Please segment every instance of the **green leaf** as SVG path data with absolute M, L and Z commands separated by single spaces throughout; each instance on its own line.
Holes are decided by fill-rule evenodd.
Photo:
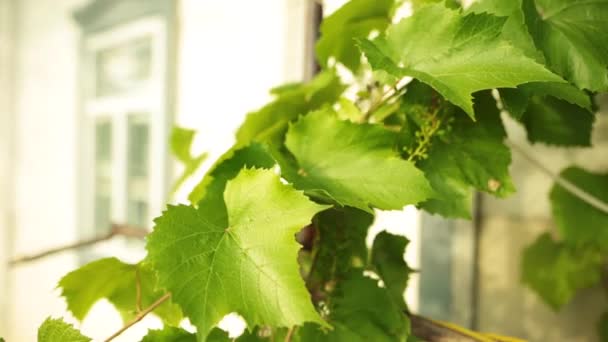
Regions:
M 237 145 L 242 146 L 248 145 L 251 141 L 265 142 L 269 141 L 276 142 L 281 140 L 289 122 L 296 119 L 300 115 L 305 114 L 326 105 L 331 105 L 339 99 L 344 89 L 338 77 L 333 70 L 324 70 L 308 83 L 296 85 L 291 84 L 277 92 L 277 98 L 257 111 L 249 113 L 244 122 L 236 133 Z
M 501 17 L 506 17 L 506 21 L 502 29 L 502 37 L 508 41 L 514 46 L 522 51 L 527 56 L 539 62 L 544 64 L 544 57 L 541 51 L 537 49 L 525 23 L 521 0 L 512 0 L 508 1 L 500 0 L 481 0 L 474 3 L 466 12 L 482 13 L 486 13 Z
M 197 132 L 193 130 L 175 126 L 172 130 L 170 140 L 170 147 L 171 151 L 176 158 L 183 163 L 187 163 L 193 159 L 191 152 L 191 147 L 196 133 Z
M 373 341 L 377 342 L 390 341 L 406 341 L 409 334 L 409 323 L 406 316 L 399 306 L 394 303 L 385 289 L 378 287 L 377 281 L 365 277 L 359 272 L 353 272 L 339 284 L 331 300 L 330 315 L 329 320 L 334 330 L 326 331 L 313 324 L 308 324 L 299 330 L 302 341 L 322 341 L 343 342 Z
M 527 129 L 528 139 L 531 143 L 542 142 L 553 145 L 570 146 L 590 146 L 594 116 L 591 111 L 592 103 L 588 94 L 569 84 L 565 83 L 539 82 L 531 82 L 520 86 L 516 89 L 500 89 L 501 100 L 505 109 L 516 119 L 521 121 Z
M 396 134 L 379 126 L 367 124 L 356 124 L 338 119 L 331 110 L 316 111 L 304 117 L 291 126 L 287 134 L 285 144 L 300 165 L 297 173 L 292 180 L 296 188 L 309 191 L 320 191 L 329 195 L 330 199 L 344 206 L 350 206 L 369 211 L 371 207 L 382 209 L 402 209 L 405 205 L 418 203 L 430 197 L 432 193 L 431 189 L 422 172 L 410 162 L 401 159 L 392 148 L 396 142 Z
M 156 289 L 157 281 L 155 273 L 148 266 L 140 264 L 126 264 L 115 258 L 105 258 L 90 263 L 64 276 L 57 285 L 61 290 L 62 295 L 66 300 L 68 309 L 78 320 L 83 320 L 93 305 L 98 301 L 105 298 L 119 310 L 125 320 L 131 319 L 137 312 L 136 294 L 137 290 L 137 278 L 139 278 L 141 289 L 141 309 L 149 306 L 165 293 Z M 178 325 L 182 318 L 180 308 L 170 302 L 165 302 L 153 312 L 165 322 L 172 325 Z
M 533 244 L 525 249 L 522 258 L 522 281 L 532 289 L 548 304 L 556 311 L 571 300 L 578 290 L 593 286 L 600 281 L 601 272 L 602 256 L 596 249 L 587 247 L 575 249 L 563 243 L 554 241 L 549 234 L 545 233 L 538 238 Z
M 527 96 L 551 96 L 565 101 L 571 104 L 576 105 L 587 110 L 591 110 L 592 106 L 592 102 L 590 97 L 586 92 L 582 91 L 570 84 L 566 83 L 540 82 L 531 82 L 519 86 L 518 89 L 521 89 Z
M 149 330 L 146 336 L 142 340 L 141 342 L 197 342 L 196 334 L 191 333 L 183 329 L 174 327 L 165 327 L 160 330 Z M 225 341 L 229 341 L 227 338 Z
M 202 200 L 197 209 L 189 206 L 172 206 L 157 220 L 155 229 L 149 237 L 147 246 L 150 261 L 158 273 L 160 283 L 172 293 L 172 297 L 198 329 L 199 341 L 204 341 L 213 327 L 228 313 L 237 312 L 245 319 L 250 327 L 259 325 L 288 326 L 298 325 L 308 321 L 325 324 L 314 309 L 298 270 L 297 255 L 299 247 L 294 238 L 295 233 L 310 222 L 313 215 L 327 207 L 312 203 L 304 195 L 281 183 L 279 177 L 271 170 L 243 169 L 237 177 L 227 183 L 222 204 L 214 203 L 217 199 Z
M 517 88 L 506 88 L 500 89 L 500 96 L 506 111 L 519 121 L 526 111 L 530 97 L 537 96 L 550 96 L 559 99 L 587 110 L 591 110 L 591 100 L 588 94 L 569 84 L 565 83 L 541 82 L 533 82 L 521 85 Z
M 339 9 L 323 20 L 320 28 L 321 36 L 316 46 L 318 60 L 321 65 L 326 66 L 330 57 L 334 57 L 338 61 L 354 72 L 356 72 L 360 64 L 361 58 L 361 54 L 355 45 L 355 38 L 366 38 L 373 31 L 377 31 L 382 32 L 390 24 L 391 20 L 390 12 L 394 4 L 394 0 L 351 0 Z
M 608 312 L 604 312 L 601 316 L 597 326 L 599 338 L 600 338 L 600 342 L 608 342 Z
M 266 341 L 267 342 L 284 341 L 287 334 L 287 328 L 274 328 L 265 326 L 263 327 L 256 327 L 250 331 L 246 330 L 239 336 L 235 339 L 229 337 L 228 333 L 218 328 L 214 328 L 209 335 L 206 342 L 262 342 Z M 300 342 L 296 338 L 292 338 L 292 342 Z
M 543 53 L 550 68 L 554 70 L 579 87 L 596 91 L 608 90 L 608 35 L 606 35 L 606 22 L 608 22 L 608 0 L 581 1 L 561 0 L 522 0 L 526 23 L 536 45 Z
M 554 97 L 548 96 L 542 97 L 534 96 L 529 99 L 527 108 L 521 120 L 525 127 L 527 132 L 528 140 L 533 143 L 541 142 L 554 145 L 569 146 L 591 146 L 591 135 L 594 119 L 594 114 L 587 110 Z
M 354 269 L 362 269 L 368 261 L 368 249 L 366 245 L 366 239 L 369 228 L 373 222 L 374 216 L 368 212 L 350 207 L 342 208 L 335 208 L 321 212 L 315 218 L 313 222 L 318 229 L 319 239 L 315 257 L 316 266 L 313 273 L 310 277 L 318 278 L 319 282 L 326 283 L 343 277 Z
M 405 237 L 401 236 L 393 235 L 383 230 L 375 237 L 371 253 L 371 262 L 377 271 L 394 303 L 401 306 L 402 310 L 406 308 L 406 304 L 404 300 L 404 294 L 409 277 L 413 270 L 407 265 L 404 259 L 405 248 L 409 242 Z
M 341 120 L 348 120 L 355 123 L 364 121 L 364 115 L 358 107 L 351 101 L 343 97 L 338 100 L 339 107 L 336 112 L 338 116 Z
M 189 195 L 189 199 L 191 203 L 197 203 L 204 197 L 215 197 L 214 202 L 218 199 L 221 203 L 221 198 L 227 181 L 235 177 L 242 168 L 272 168 L 276 163 L 269 151 L 265 146 L 257 143 L 253 143 L 238 149 L 232 148 L 219 158 L 215 164 Z
M 608 250 L 608 214 L 605 213 L 576 197 L 556 183 L 552 188 L 550 194 L 550 200 L 552 209 L 553 217 L 565 241 L 575 244 L 584 244 L 592 242 L 596 243 L 604 250 Z M 592 173 L 576 167 L 571 167 L 561 171 L 560 176 L 576 185 L 580 188 L 602 201 L 608 204 L 608 173 L 600 174 Z
M 197 156 L 193 156 L 191 153 L 191 148 L 196 132 L 192 130 L 178 127 L 174 127 L 171 134 L 170 143 L 170 148 L 173 154 L 179 161 L 183 163 L 184 167 L 182 174 L 174 184 L 172 189 L 174 193 L 187 179 L 193 175 L 200 166 L 207 158 L 207 153 L 203 153 Z
M 66 323 L 61 319 L 53 319 L 48 317 L 39 328 L 38 333 L 38 342 L 88 342 L 93 340 L 83 335 L 70 324 Z
M 422 7 L 427 6 L 431 4 L 442 3 L 444 3 L 446 7 L 455 9 L 460 7 L 460 3 L 459 0 L 409 0 L 408 2 L 412 4 L 413 9 L 416 10 L 420 9 Z
M 475 110 L 477 122 L 469 120 L 457 110 L 447 132 L 439 139 L 434 140 L 428 154 L 428 158 L 421 161 L 417 164 L 429 180 L 436 194 L 433 198 L 421 204 L 421 207 L 431 213 L 436 213 L 448 217 L 457 217 L 470 218 L 472 202 L 472 188 L 487 192 L 499 197 L 506 197 L 515 191 L 508 169 L 511 161 L 510 150 L 504 145 L 503 140 L 506 135 L 495 101 L 489 92 L 476 93 Z
M 379 37 L 369 44 L 360 45 L 373 68 L 384 70 L 398 77 L 411 76 L 431 86 L 449 101 L 463 109 L 469 116 L 474 117 L 472 93 L 482 90 L 504 87 L 514 87 L 520 84 L 536 81 L 563 82 L 561 78 L 547 70 L 543 66 L 527 56 L 501 36 L 502 29 L 506 19 L 486 14 L 470 14 L 463 16 L 440 5 L 433 5 L 421 9 L 412 16 L 389 28 L 384 37 Z M 434 23 L 429 28 L 428 23 Z
M 515 88 L 503 88 L 499 90 L 501 102 L 503 104 L 504 110 L 508 112 L 513 118 L 517 120 L 521 120 L 528 106 L 529 96 L 523 92 L 519 89 Z

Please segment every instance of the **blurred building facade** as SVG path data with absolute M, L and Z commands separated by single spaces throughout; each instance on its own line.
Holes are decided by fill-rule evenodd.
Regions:
M 310 36 L 311 2 L 304 0 L 233 1 L 165 0 L 101 0 L 0 0 L 0 7 L 0 131 L 1 212 L 0 231 L 0 335 L 11 341 L 35 341 L 37 326 L 48 316 L 66 316 L 65 305 L 55 287 L 61 276 L 81 263 L 83 256 L 76 253 L 65 253 L 8 269 L 5 261 L 14 256 L 29 254 L 102 233 L 110 221 L 144 225 L 161 212 L 176 167 L 166 151 L 168 133 L 172 124 L 199 129 L 201 137 L 195 149 L 210 151 L 212 160 L 231 145 L 234 130 L 247 112 L 264 104 L 269 98 L 268 89 L 283 83 L 303 80 L 310 74 Z M 82 325 L 83 332 L 100 339 L 120 327 L 121 321 L 108 305 L 100 303 Z M 118 240 L 98 246 L 90 257 L 117 254 L 127 259 L 136 259 L 143 254 L 141 244 Z M 143 331 L 136 329 L 122 336 L 123 341 L 136 341 Z M 159 324 L 152 319 L 146 325 Z M 179 194 L 173 201 L 184 199 Z
M 171 159 L 166 148 L 169 129 L 174 124 L 199 130 L 195 149 L 209 152 L 211 162 L 232 144 L 233 132 L 247 112 L 268 102 L 268 90 L 276 85 L 305 79 L 314 75 L 313 47 L 318 21 L 315 17 L 317 2 L 310 0 L 94 0 L 0 0 L 0 333 L 8 342 L 35 341 L 37 326 L 48 316 L 68 316 L 63 300 L 55 287 L 61 276 L 90 259 L 113 254 L 134 262 L 144 255 L 142 244 L 117 238 L 84 253 L 69 252 L 10 268 L 4 262 L 15 256 L 25 255 L 103 233 L 112 221 L 148 227 L 167 201 L 181 202 L 186 198 L 182 192 L 171 198 L 166 195 L 179 168 Z M 585 292 L 560 313 L 554 313 L 518 281 L 520 251 L 551 224 L 546 196 L 551 182 L 514 153 L 513 173 L 519 192 L 511 199 L 499 202 L 485 197 L 481 200 L 479 222 L 449 221 L 406 211 L 382 216 L 377 227 L 407 234 L 412 240 L 406 257 L 422 272 L 415 276 L 408 298 L 414 309 L 435 318 L 455 321 L 465 326 L 528 338 L 532 341 L 587 341 L 595 339 L 594 318 L 606 304 L 598 289 Z M 593 136 L 598 148 L 560 152 L 541 146 L 529 147 L 520 126 L 508 121 L 509 135 L 556 170 L 570 162 L 606 171 L 607 131 L 605 115 L 600 117 Z M 80 327 L 88 335 L 98 339 L 119 328 L 123 322 L 108 303 L 98 303 Z M 160 323 L 151 317 L 116 340 L 136 341 L 148 327 L 158 327 Z M 326 14 L 336 9 L 344 0 L 324 1 Z

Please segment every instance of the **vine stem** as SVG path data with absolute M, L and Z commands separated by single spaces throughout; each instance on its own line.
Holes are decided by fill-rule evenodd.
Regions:
M 429 318 L 412 314 L 408 314 L 412 325 L 412 331 L 414 335 L 426 341 L 451 341 L 474 342 L 490 342 L 507 341 L 507 338 L 503 338 L 492 334 L 487 334 L 471 331 L 453 324 L 434 320 Z M 525 341 L 513 338 L 509 338 L 508 341 L 517 342 L 525 342 Z
M 437 116 L 438 108 L 432 112 L 430 120 L 431 122 L 431 126 L 425 133 L 425 130 L 421 128 L 421 131 L 423 134 L 422 140 L 419 143 L 415 150 L 408 156 L 407 161 L 415 161 L 416 157 L 422 158 L 423 155 L 430 143 L 431 139 L 439 129 L 441 127 L 442 121 L 439 117 L 438 119 Z
M 516 151 L 528 161 L 546 175 L 553 179 L 553 180 L 567 191 L 584 202 L 590 205 L 608 215 L 608 204 L 604 202 L 575 184 L 555 173 L 526 151 L 521 147 L 514 143 L 506 139 L 505 144 Z
M 49 249 L 39 253 L 18 257 L 9 261 L 8 265 L 12 267 L 19 264 L 34 261 L 49 256 L 74 249 L 85 247 L 109 240 L 113 237 L 120 236 L 143 239 L 148 233 L 147 229 L 120 224 L 113 224 L 111 230 L 106 234 L 99 236 L 58 247 Z
M 297 326 L 293 326 L 291 327 L 290 327 L 284 340 L 284 342 L 291 342 L 294 333 L 297 328 Z
M 403 91 L 406 87 L 406 85 L 399 87 L 398 86 L 403 80 L 404 78 L 397 80 L 394 86 L 391 87 L 388 91 L 384 93 L 379 101 L 372 105 L 364 115 L 362 119 L 363 122 L 367 122 L 370 118 L 373 113 L 383 105 L 392 99 L 402 95 Z
M 148 307 L 137 314 L 134 319 L 130 321 L 126 324 L 119 330 L 103 341 L 105 342 L 109 342 L 140 321 L 147 315 L 171 297 L 170 291 L 161 297 Z

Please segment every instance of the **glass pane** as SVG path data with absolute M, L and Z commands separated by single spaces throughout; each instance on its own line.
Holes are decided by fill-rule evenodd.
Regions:
M 97 77 L 96 90 L 97 97 L 113 95 L 126 92 L 138 87 L 149 78 L 151 69 L 151 63 L 152 59 L 151 54 L 152 49 L 151 44 L 152 41 L 150 37 L 144 37 L 135 39 L 119 45 L 99 51 L 96 55 L 96 71 Z
M 144 114 L 128 114 L 128 133 L 127 178 L 127 223 L 146 228 L 149 224 L 148 220 L 149 174 L 149 130 L 148 115 Z
M 94 172 L 95 176 L 94 183 L 94 225 L 95 231 L 100 233 L 105 232 L 109 229 L 111 222 L 111 185 L 112 181 L 111 177 L 112 161 L 112 128 L 111 121 L 97 121 L 95 124 L 95 163 Z
M 470 327 L 473 317 L 473 269 L 474 265 L 473 258 L 474 231 L 471 222 L 462 220 L 452 220 L 424 213 L 422 217 L 420 271 L 419 314 L 441 320 L 453 322 L 466 327 Z

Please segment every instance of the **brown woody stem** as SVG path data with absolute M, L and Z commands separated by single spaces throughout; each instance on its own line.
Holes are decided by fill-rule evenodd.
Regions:
M 16 265 L 33 261 L 47 257 L 52 255 L 71 250 L 89 246 L 106 241 L 116 236 L 122 236 L 143 239 L 148 233 L 147 229 L 127 225 L 117 224 L 113 224 L 109 233 L 103 235 L 62 246 L 43 251 L 35 254 L 18 257 L 9 261 L 8 265 L 12 267 Z

